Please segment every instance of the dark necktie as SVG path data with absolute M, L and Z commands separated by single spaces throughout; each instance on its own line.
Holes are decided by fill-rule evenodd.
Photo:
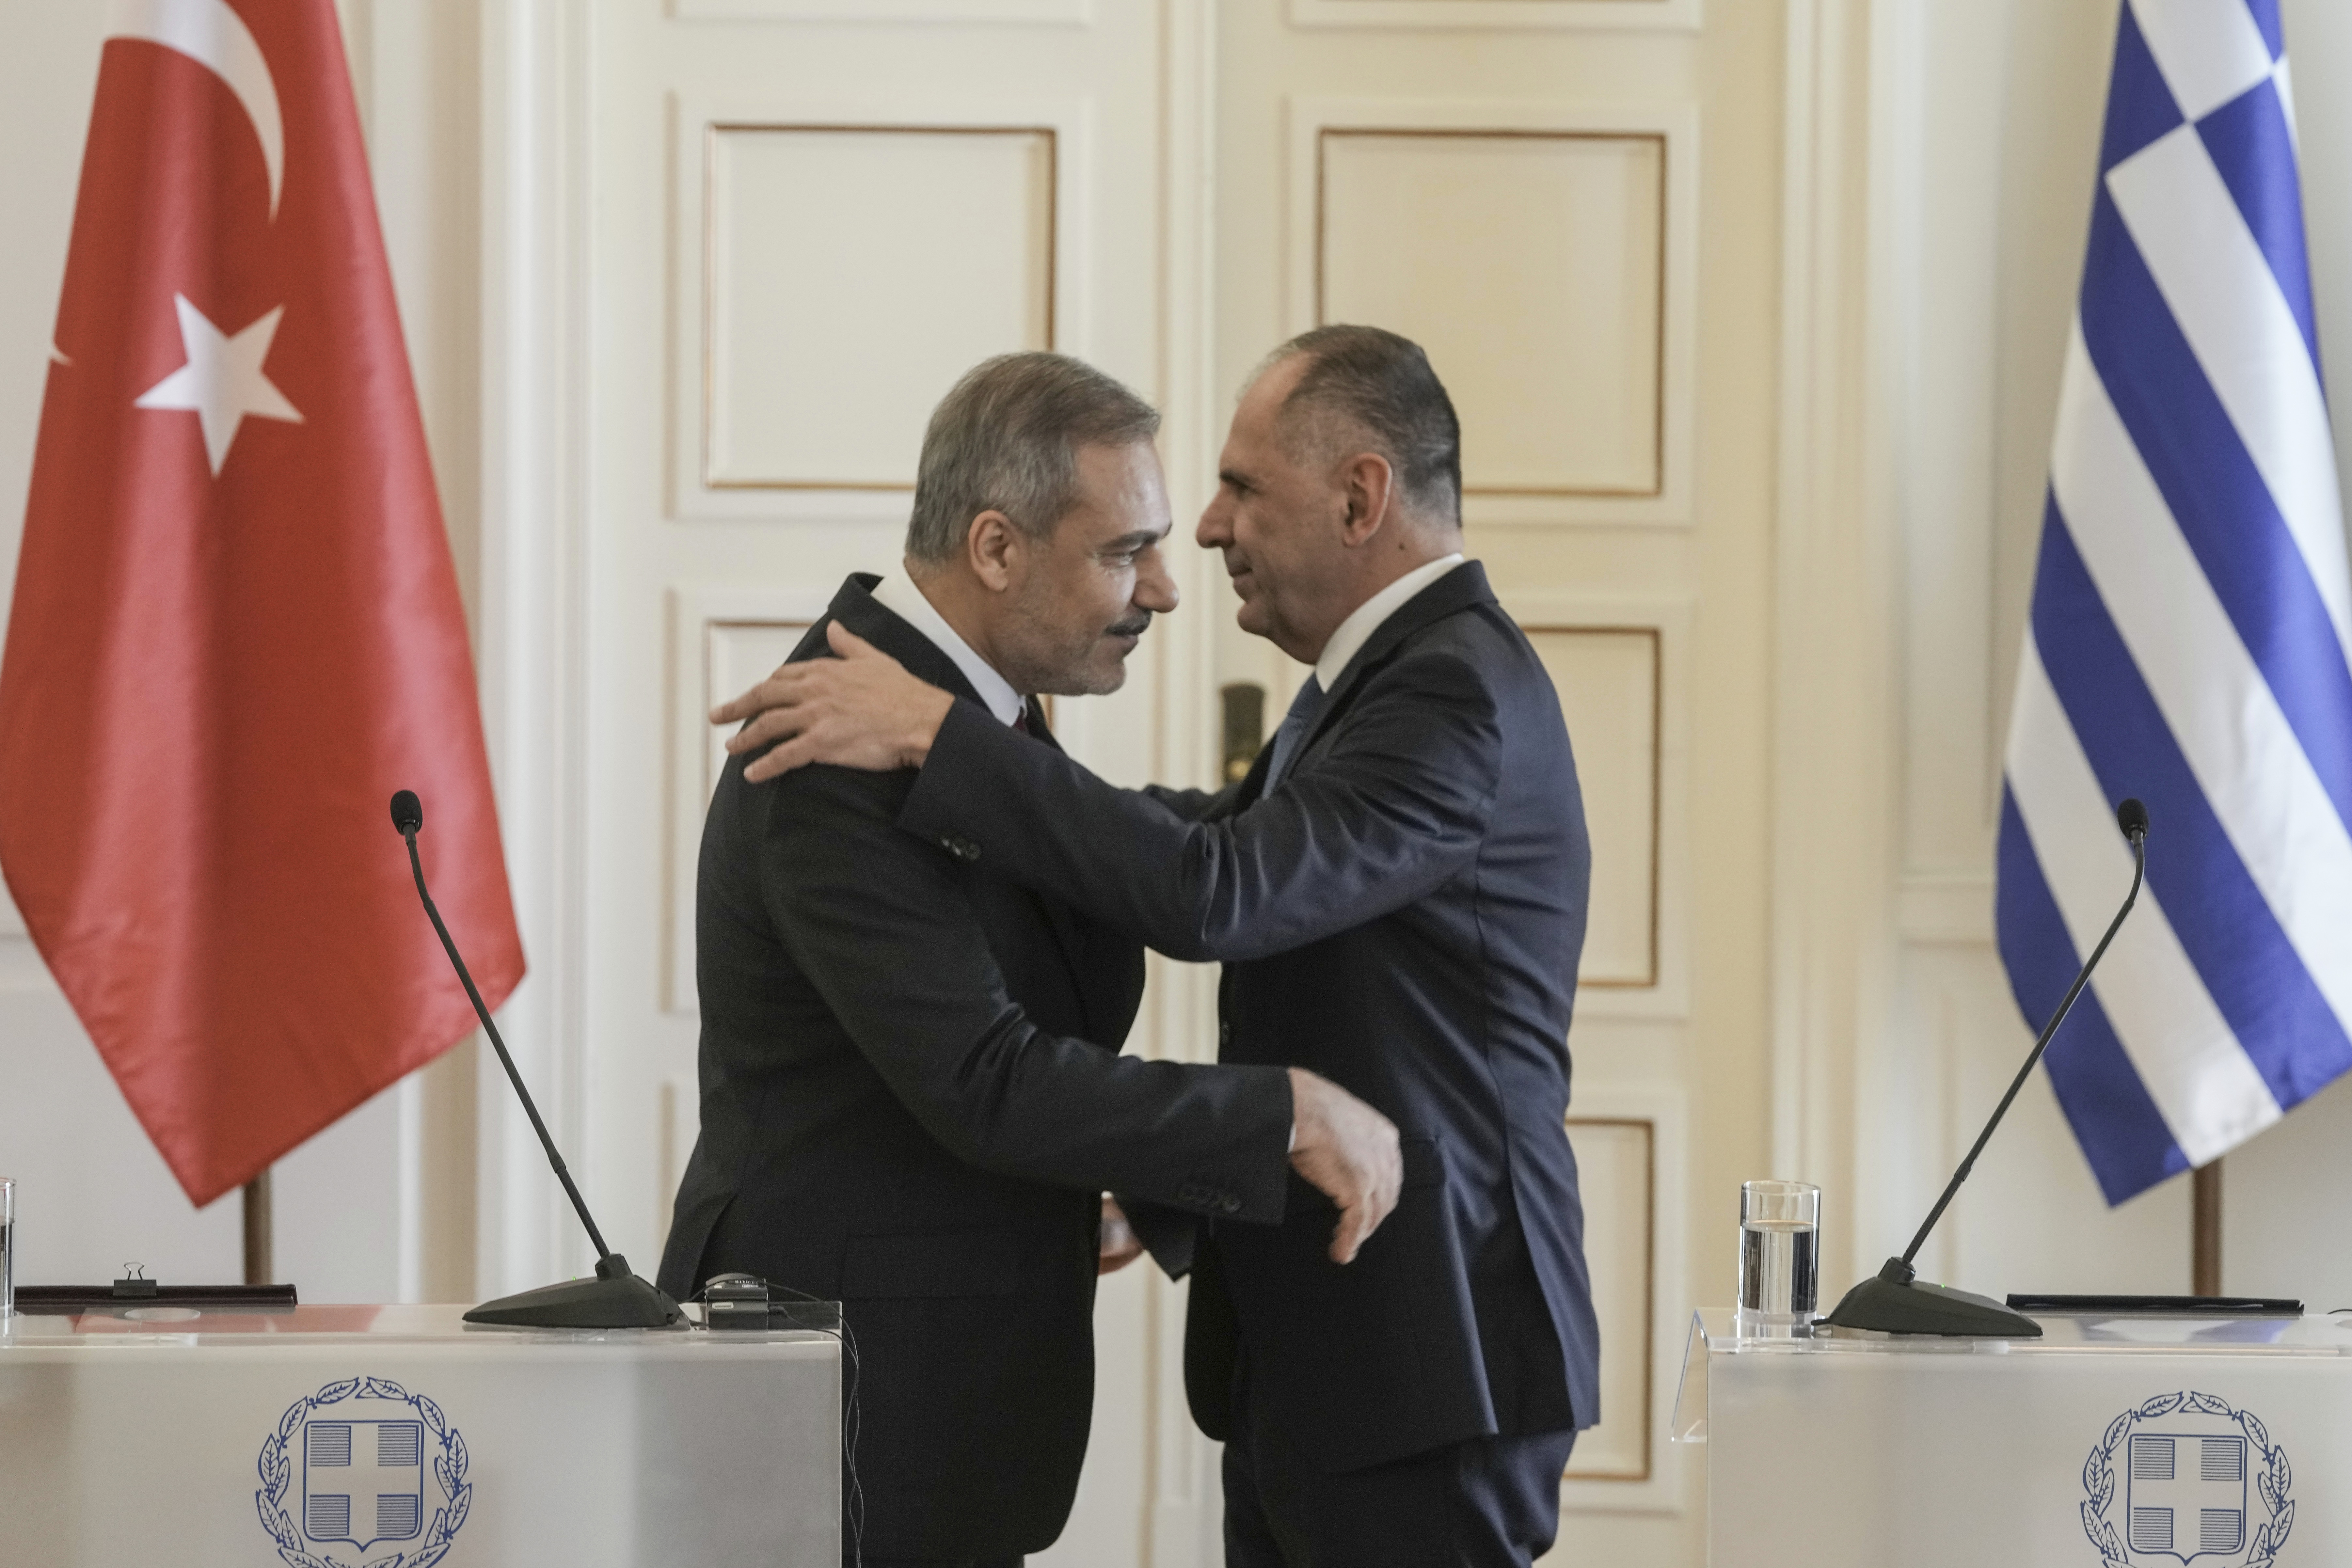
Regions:
M 1264 789 L 1268 794 L 1277 785 L 1315 725 L 1324 702 L 1325 693 L 1318 679 L 1311 674 L 1297 694 L 1272 742 L 1272 752 Z
M 1033 733 L 1028 716 L 1029 711 L 1028 700 L 1024 698 L 1011 728 L 1025 735 Z

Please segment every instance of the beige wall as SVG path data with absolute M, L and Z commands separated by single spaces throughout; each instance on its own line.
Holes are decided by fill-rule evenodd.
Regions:
M 2028 1043 L 1990 945 L 1990 876 L 2001 742 L 2042 516 L 2060 357 L 2079 277 L 2116 8 L 1933 2 L 1889 8 L 1883 19 L 1893 159 L 1885 204 L 1886 352 L 1900 372 L 1886 517 L 1902 550 L 1899 869 L 1893 921 L 1901 938 L 1883 1046 L 1865 1056 L 1872 1115 L 1856 1142 L 1886 1199 L 1873 1247 L 1896 1249 L 1998 1097 Z M 2036 1078 L 1927 1252 L 1928 1272 L 1980 1289 L 2188 1289 L 2188 1184 L 2175 1181 L 2110 1212 L 2101 1200 L 2046 1085 Z M 2301 1296 L 2320 1310 L 2348 1299 L 2352 1265 L 2313 1239 L 2334 1233 L 2328 1200 L 2352 1160 L 2352 1090 L 2339 1083 L 2225 1163 L 2225 1288 Z M 2352 75 L 2352 18 L 2339 6 L 2287 1 L 2283 9 L 2295 79 L 2314 275 L 2323 340 L 2342 342 L 2352 322 L 2352 119 L 2339 85 Z
M 1471 543 L 1562 679 L 1609 860 L 1573 1047 L 1612 1349 L 1611 1419 L 1569 1484 L 1560 1561 L 1698 1563 L 1705 1455 L 1662 1441 L 1687 1308 L 1728 1295 L 1737 1182 L 1800 1174 L 1828 1188 L 1827 1291 L 1897 1249 L 2027 1043 L 1990 949 L 1991 807 L 2115 11 L 2010 0 L 638 0 L 350 1 L 344 10 L 400 300 L 484 674 L 484 700 L 533 974 L 508 1026 L 614 1238 L 645 1267 L 691 1131 L 690 847 L 709 760 L 699 703 L 761 664 L 848 569 L 888 561 L 905 505 L 892 466 L 953 356 L 1054 335 L 1161 399 L 1179 510 L 1200 504 L 1234 390 L 1264 350 L 1332 306 L 1422 331 L 1473 414 Z M 536 1283 L 578 1267 L 580 1246 L 500 1085 L 468 1054 L 391 1094 L 302 1153 L 287 1264 L 312 1296 L 462 1297 Z M 227 1275 L 236 1256 L 234 1204 L 189 1215 L 11 921 L 0 915 L 0 1164 L 24 1182 L 26 1271 L 62 1277 L 141 1256 L 169 1276 Z M 18 3 L 1 64 L 0 540 L 17 530 L 100 27 L 87 6 Z M 1928 1273 L 1976 1289 L 2186 1288 L 2186 1212 L 2178 1184 L 2109 1214 L 2037 1082 L 1927 1256 Z M 1072 1531 L 1051 1562 L 1214 1562 L 1214 1471 L 1177 1394 L 1181 1294 L 1135 1269 L 1106 1288 L 1097 1440 Z M 1205 780 L 1214 768 L 1217 686 L 1256 679 L 1277 715 L 1298 672 L 1237 632 L 1215 561 L 1189 555 L 1186 610 L 1156 632 L 1128 693 L 1063 719 L 1075 750 L 1116 776 Z M 2352 1271 L 2314 1245 L 2344 1173 L 2352 1092 L 2337 1089 L 2230 1162 L 2230 1286 L 2340 1300 Z M 2351 14 L 2290 0 L 2323 336 L 2352 334 Z M 1161 965 L 1139 1046 L 1195 1058 L 1211 1048 L 1204 975 Z M 944 270 L 921 249 L 921 212 L 859 199 L 929 183 L 990 237 L 988 254 Z M 759 270 L 819 210 L 835 241 L 800 279 Z

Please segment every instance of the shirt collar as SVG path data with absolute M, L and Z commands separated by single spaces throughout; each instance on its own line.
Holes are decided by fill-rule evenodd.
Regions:
M 1465 555 L 1457 552 L 1422 565 L 1389 584 L 1352 611 L 1333 633 L 1315 664 L 1315 676 L 1325 691 L 1329 692 L 1356 655 L 1391 615 L 1431 584 L 1465 562 Z
M 998 721 L 1010 725 L 1021 719 L 1024 710 L 1023 696 L 963 639 L 912 581 L 900 574 L 886 574 L 870 592 L 873 600 L 893 613 L 932 643 L 953 662 Z

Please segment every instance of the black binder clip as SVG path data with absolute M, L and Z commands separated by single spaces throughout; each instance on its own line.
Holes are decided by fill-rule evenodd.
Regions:
M 742 1330 L 763 1331 L 769 1327 L 771 1288 L 767 1280 L 742 1272 L 715 1276 L 707 1282 L 704 1293 L 706 1326 L 713 1330 Z
M 114 1299 L 155 1299 L 159 1292 L 159 1282 L 143 1277 L 143 1264 L 131 1262 L 124 1265 L 125 1274 L 112 1282 L 111 1294 Z

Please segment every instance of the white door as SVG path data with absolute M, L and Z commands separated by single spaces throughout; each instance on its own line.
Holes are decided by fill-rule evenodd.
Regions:
M 563 808 L 577 828 L 551 858 L 583 870 L 549 905 L 566 911 L 571 1026 L 554 1026 L 549 1072 L 563 1084 L 592 1200 L 613 1243 L 650 1268 L 696 1129 L 692 927 L 696 844 L 720 753 L 702 713 L 777 663 L 851 572 L 891 570 L 898 561 L 922 428 L 932 405 L 970 364 L 1000 351 L 1051 347 L 1093 361 L 1170 409 L 1167 446 L 1180 507 L 1200 496 L 1198 248 L 1206 168 L 1186 142 L 1205 134 L 1186 74 L 1203 71 L 1204 12 L 1129 0 L 619 0 L 514 46 L 581 53 L 583 270 L 573 364 L 583 488 L 567 527 L 571 688 L 563 753 L 582 784 Z M 1166 1407 L 1147 1347 L 1173 1295 L 1133 1268 L 1103 1290 L 1098 1430 L 1064 1561 L 1136 1561 L 1153 1461 L 1180 1476 L 1179 1532 L 1199 1515 L 1197 1439 L 1166 1421 L 1181 1451 L 1155 1451 L 1142 1412 Z M 1118 696 L 1057 703 L 1056 730 L 1074 754 L 1121 781 L 1190 775 L 1205 764 L 1205 615 L 1154 628 Z M 1163 1034 L 1160 1020 L 1192 994 L 1163 986 L 1135 1031 L 1134 1049 L 1197 1048 Z
M 1327 321 L 1366 321 L 1405 332 L 1427 348 L 1463 418 L 1468 544 L 1552 671 L 1570 722 L 1593 844 L 1593 898 L 1575 1024 L 1570 1137 L 1580 1159 L 1603 1347 L 1602 1425 L 1581 1436 L 1564 1484 L 1559 1562 L 1697 1563 L 1696 1468 L 1664 1438 L 1690 1300 L 1729 1292 L 1723 1193 L 1766 1171 L 1765 985 L 1768 732 L 1756 717 L 1769 707 L 1783 42 L 1772 7 L 1700 0 L 1233 0 L 1220 10 L 1218 384 L 1231 390 L 1276 341 Z M 1228 629 L 1216 649 L 1222 680 L 1262 682 L 1277 716 L 1301 674 L 1264 644 Z

